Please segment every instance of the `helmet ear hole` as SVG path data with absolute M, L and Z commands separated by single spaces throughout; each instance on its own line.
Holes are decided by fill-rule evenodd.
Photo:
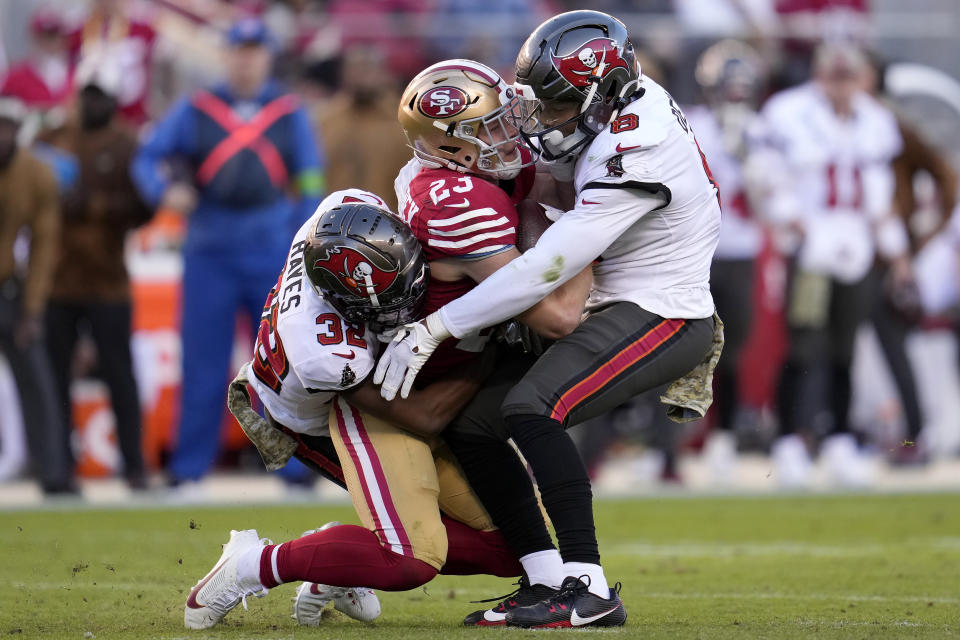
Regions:
M 448 145 L 442 145 L 438 147 L 440 150 L 450 154 L 454 154 L 458 153 L 461 149 L 460 147 L 456 147 Z

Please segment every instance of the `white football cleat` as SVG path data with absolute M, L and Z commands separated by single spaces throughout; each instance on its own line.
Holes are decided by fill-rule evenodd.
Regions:
M 378 598 L 372 589 L 361 587 L 352 588 L 338 587 L 309 582 L 303 582 L 298 588 L 293 601 L 293 616 L 298 624 L 306 626 L 319 626 L 323 610 L 332 600 L 336 610 L 358 621 L 369 622 L 380 616 L 381 608 Z M 334 520 L 317 529 L 305 531 L 301 537 L 309 535 L 342 524 Z
M 381 615 L 381 606 L 374 590 L 366 587 L 346 588 L 348 589 L 339 588 L 343 593 L 333 597 L 334 609 L 356 620 L 363 622 L 371 622 Z
M 335 609 L 356 620 L 363 622 L 370 622 L 379 617 L 381 610 L 380 603 L 373 589 L 365 588 L 348 588 L 325 585 L 304 581 L 299 587 L 294 598 L 294 618 L 298 624 L 306 626 L 318 626 L 321 621 L 323 609 L 332 601 Z
M 702 456 L 710 471 L 711 479 L 716 485 L 729 486 L 733 481 L 737 463 L 736 439 L 733 433 L 716 428 L 714 428 L 704 444 Z
M 804 489 L 809 488 L 812 478 L 813 465 L 805 443 L 798 434 L 790 434 L 779 438 L 773 445 L 771 455 L 779 485 L 786 489 Z
M 822 444 L 820 456 L 826 468 L 830 481 L 836 486 L 844 488 L 861 489 L 873 485 L 874 471 L 870 459 L 861 452 L 853 435 L 849 433 L 839 433 L 827 437 Z
M 242 579 L 239 573 L 239 559 L 248 553 L 256 552 L 267 544 L 272 544 L 269 540 L 260 539 L 256 531 L 251 529 L 240 531 L 232 530 L 229 541 L 223 547 L 223 553 L 215 566 L 191 591 L 186 602 L 184 613 L 185 627 L 192 629 L 206 629 L 212 627 L 240 602 L 247 608 L 246 597 L 252 595 L 262 598 L 268 591 L 259 581 L 259 577 Z

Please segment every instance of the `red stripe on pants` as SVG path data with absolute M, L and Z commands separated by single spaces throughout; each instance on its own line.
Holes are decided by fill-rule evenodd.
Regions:
M 685 324 L 685 320 L 676 320 L 666 319 L 657 325 L 641 337 L 620 351 L 612 358 L 583 380 L 564 393 L 555 404 L 550 417 L 562 423 L 574 408 L 601 390 L 611 381 L 630 367 L 651 354 L 661 345 L 680 330 Z

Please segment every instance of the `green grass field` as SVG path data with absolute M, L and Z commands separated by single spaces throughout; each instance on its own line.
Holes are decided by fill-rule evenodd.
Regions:
M 629 618 L 625 630 L 597 632 L 628 638 L 947 638 L 960 636 L 960 495 L 934 495 L 672 498 L 598 502 L 597 520 L 604 563 L 611 580 L 620 580 Z M 298 628 L 289 615 L 294 584 L 274 589 L 265 599 L 250 599 L 250 610 L 236 609 L 214 631 L 190 632 L 182 626 L 183 603 L 191 586 L 213 565 L 230 528 L 254 528 L 278 542 L 333 519 L 356 522 L 348 507 L 271 506 L 219 508 L 34 511 L 0 511 L 0 638 L 258 638 L 473 638 L 530 633 L 592 633 L 588 631 L 531 632 L 511 629 L 464 629 L 460 619 L 476 607 L 468 602 L 510 591 L 510 581 L 492 578 L 441 578 L 411 593 L 380 593 L 384 614 L 374 625 L 362 625 L 333 612 L 319 629 Z

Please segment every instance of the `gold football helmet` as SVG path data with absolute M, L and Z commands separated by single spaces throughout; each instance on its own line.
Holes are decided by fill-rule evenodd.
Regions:
M 536 159 L 520 139 L 519 124 L 523 121 L 522 104 L 514 89 L 505 83 L 493 69 L 474 61 L 455 59 L 434 64 L 417 75 L 408 85 L 402 96 L 398 112 L 398 119 L 417 158 L 427 167 L 445 167 L 464 173 L 486 173 L 504 179 L 514 178 L 523 167 L 533 164 Z

